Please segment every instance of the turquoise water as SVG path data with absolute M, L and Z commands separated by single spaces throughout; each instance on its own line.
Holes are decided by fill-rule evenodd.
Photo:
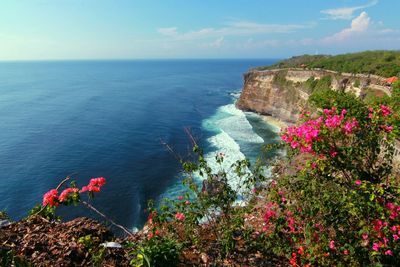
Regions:
M 217 150 L 232 156 L 232 160 L 246 156 L 255 159 L 263 142 L 277 138 L 271 127 L 264 124 L 257 116 L 243 113 L 234 107 L 232 92 L 238 92 L 242 86 L 242 74 L 251 67 L 273 63 L 273 60 L 154 60 L 150 61 L 95 61 L 43 62 L 0 62 L 0 210 L 6 210 L 14 220 L 25 216 L 34 203 L 40 203 L 43 193 L 57 185 L 61 179 L 72 173 L 79 185 L 84 185 L 91 177 L 104 176 L 108 182 L 103 191 L 94 201 L 94 205 L 120 223 L 129 227 L 140 226 L 145 218 L 144 209 L 149 198 L 157 199 L 161 195 L 173 195 L 180 170 L 179 162 L 163 147 L 162 142 L 168 143 L 179 155 L 186 155 L 191 145 L 183 128 L 189 127 L 211 159 Z M 60 208 L 60 214 L 67 218 L 80 215 L 93 216 L 86 210 L 79 207 Z

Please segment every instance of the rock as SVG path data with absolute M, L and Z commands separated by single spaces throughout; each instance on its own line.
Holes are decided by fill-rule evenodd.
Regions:
M 244 87 L 241 95 L 236 104 L 239 109 L 256 112 L 260 114 L 273 116 L 273 117 L 278 118 L 284 122 L 293 123 L 297 120 L 301 109 L 301 105 L 305 103 L 298 91 L 280 86 L 274 83 L 274 79 L 277 74 L 277 71 L 272 70 L 270 71 L 252 71 L 244 75 Z
M 301 111 L 306 105 L 309 95 L 304 85 L 307 80 L 312 77 L 318 79 L 327 76 L 331 76 L 331 89 L 336 90 L 349 91 L 359 95 L 361 90 L 352 86 L 356 80 L 360 82 L 361 88 L 367 86 L 375 90 L 381 91 L 390 96 L 390 92 L 385 87 L 380 85 L 385 78 L 379 76 L 358 74 L 342 73 L 327 70 L 315 69 L 311 70 L 297 69 L 272 69 L 262 71 L 256 70 L 252 70 L 244 75 L 244 86 L 239 99 L 235 105 L 242 110 L 255 112 L 264 115 L 268 115 L 287 123 L 291 124 L 297 121 Z
M 122 245 L 116 242 L 105 242 L 103 243 L 102 243 L 99 245 L 107 248 L 122 248 Z
M 6 220 L 0 220 L 0 228 L 2 228 L 10 225 L 12 223 L 10 221 Z

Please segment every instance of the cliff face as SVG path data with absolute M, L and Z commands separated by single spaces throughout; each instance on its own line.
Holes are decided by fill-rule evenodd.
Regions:
M 334 90 L 339 90 L 350 91 L 358 95 L 368 90 L 378 91 L 390 95 L 389 89 L 383 85 L 385 78 L 372 75 L 341 73 L 325 70 L 286 69 L 277 69 L 273 70 L 266 70 L 262 71 L 252 70 L 244 75 L 244 86 L 240 97 L 236 104 L 239 109 L 256 112 L 260 114 L 272 116 L 285 122 L 292 123 L 296 122 L 300 112 L 305 106 L 311 90 L 306 86 L 306 81 L 312 78 L 316 80 L 320 80 L 325 77 L 330 77 L 330 87 Z
M 283 84 L 275 83 L 277 72 L 272 70 L 270 71 L 261 71 L 263 72 L 253 71 L 249 72 L 244 75 L 244 87 L 240 97 L 236 104 L 239 109 L 256 112 L 265 115 L 269 115 L 282 120 L 286 122 L 293 123 L 297 120 L 301 107 L 305 102 L 306 96 L 301 97 L 301 92 L 298 90 L 294 90 L 292 87 L 288 88 Z

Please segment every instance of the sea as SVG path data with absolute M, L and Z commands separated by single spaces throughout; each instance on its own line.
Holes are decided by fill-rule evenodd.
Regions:
M 79 186 L 87 184 L 90 178 L 103 176 L 108 180 L 101 193 L 96 194 L 93 205 L 115 221 L 129 228 L 141 227 L 146 219 L 145 211 L 149 198 L 158 201 L 164 197 L 175 197 L 183 191 L 181 184 L 182 170 L 177 157 L 185 158 L 190 156 L 192 136 L 204 150 L 206 158 L 215 166 L 214 156 L 220 152 L 225 153 L 228 163 L 248 156 L 253 163 L 259 155 L 263 144 L 277 141 L 277 129 L 256 114 L 240 111 L 234 105 L 243 85 L 243 74 L 252 67 L 273 64 L 278 60 L 270 59 L 244 59 L 240 60 L 154 60 L 38 61 L 0 62 L 0 210 L 6 211 L 12 219 L 17 220 L 25 217 L 30 209 L 37 203 L 41 203 L 43 194 L 56 186 L 67 176 L 71 176 Z M 58 214 L 67 219 L 82 216 L 96 217 L 91 211 L 79 206 L 59 207 Z

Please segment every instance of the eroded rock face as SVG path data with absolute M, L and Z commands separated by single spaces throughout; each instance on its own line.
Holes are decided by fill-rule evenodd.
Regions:
M 255 71 L 249 72 L 244 75 L 244 87 L 240 97 L 236 104 L 239 109 L 256 112 L 265 115 L 269 115 L 289 123 L 293 123 L 297 121 L 301 109 L 305 102 L 305 98 L 308 96 L 302 96 L 300 91 L 290 88 L 286 88 L 283 86 L 278 85 L 274 82 L 274 78 L 277 73 L 274 69 L 270 71 L 257 72 Z
M 326 70 L 284 69 L 276 69 L 272 70 L 265 70 L 261 71 L 253 70 L 244 75 L 244 86 L 240 98 L 236 104 L 239 109 L 256 112 L 265 115 L 269 115 L 288 123 L 295 123 L 297 120 L 301 111 L 306 105 L 309 94 L 304 85 L 307 80 L 312 77 L 317 80 L 327 76 L 331 76 L 331 89 L 336 90 L 341 90 L 359 95 L 367 88 L 380 91 L 386 94 L 390 95 L 390 91 L 384 84 L 385 78 L 379 76 L 358 74 L 342 73 Z

